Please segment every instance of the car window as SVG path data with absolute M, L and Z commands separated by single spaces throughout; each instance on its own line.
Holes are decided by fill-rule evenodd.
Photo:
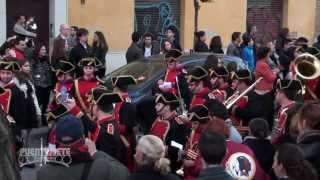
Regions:
M 144 61 L 136 61 L 126 65 L 107 75 L 105 79 L 106 83 L 104 84 L 109 88 L 111 88 L 112 84 L 111 83 L 111 78 L 116 76 L 123 75 L 131 75 L 136 78 L 143 77 L 144 77 L 144 80 L 142 80 L 138 81 L 138 84 L 143 83 L 141 82 L 147 81 L 154 75 L 158 73 L 166 67 L 165 61 L 161 60 L 148 60 Z

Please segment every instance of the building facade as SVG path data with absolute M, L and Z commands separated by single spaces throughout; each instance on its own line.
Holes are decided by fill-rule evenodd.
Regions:
M 59 33 L 59 24 L 64 23 L 88 28 L 91 34 L 95 31 L 102 31 L 105 35 L 110 48 L 109 57 L 111 59 L 108 63 L 112 69 L 124 63 L 124 54 L 131 41 L 131 33 L 134 31 L 147 32 L 152 32 L 159 40 L 163 39 L 166 27 L 173 25 L 179 29 L 180 33 L 180 42 L 185 51 L 193 47 L 194 20 L 194 6 L 192 0 L 119 0 L 115 1 L 109 0 L 0 0 L 0 37 L 1 43 L 10 34 L 14 21 L 14 17 L 18 14 L 24 14 L 27 16 L 34 16 L 39 22 L 41 32 L 39 36 L 43 41 L 48 42 Z M 201 3 L 199 14 L 199 30 L 207 31 L 209 44 L 209 38 L 215 35 L 221 35 L 225 47 L 230 41 L 232 32 L 236 31 L 245 32 L 247 24 L 257 25 L 260 38 L 265 38 L 275 37 L 279 31 L 281 27 L 287 27 L 297 36 L 304 36 L 313 41 L 316 36 L 320 31 L 319 20 L 319 6 L 320 0 L 212 0 L 212 3 Z

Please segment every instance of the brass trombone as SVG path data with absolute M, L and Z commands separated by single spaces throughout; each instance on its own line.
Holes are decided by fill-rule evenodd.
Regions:
M 258 79 L 250 86 L 244 91 L 243 91 L 240 95 L 238 91 L 237 91 L 231 96 L 223 103 L 226 107 L 228 109 L 229 109 L 242 97 L 252 90 L 263 78 L 261 77 Z
M 235 91 L 230 97 L 226 99 L 223 103 L 225 106 L 229 104 L 232 100 L 238 97 L 240 93 L 239 91 Z

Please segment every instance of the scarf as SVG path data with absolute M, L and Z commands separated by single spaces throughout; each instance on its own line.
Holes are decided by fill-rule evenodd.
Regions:
M 58 148 L 69 148 L 70 150 L 71 156 L 71 160 L 72 160 L 71 164 L 77 164 L 85 162 L 92 160 L 92 158 L 89 152 L 88 148 L 85 144 L 85 139 L 83 138 L 80 139 L 70 144 L 67 144 L 59 143 Z

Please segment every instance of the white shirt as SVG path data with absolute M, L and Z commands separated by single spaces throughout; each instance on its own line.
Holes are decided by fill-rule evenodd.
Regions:
M 151 52 L 152 47 L 147 48 L 149 47 L 145 47 L 145 50 L 144 57 L 150 57 L 152 55 Z
M 85 43 L 81 43 L 80 41 L 80 44 L 85 48 L 83 49 L 87 50 L 87 44 Z

